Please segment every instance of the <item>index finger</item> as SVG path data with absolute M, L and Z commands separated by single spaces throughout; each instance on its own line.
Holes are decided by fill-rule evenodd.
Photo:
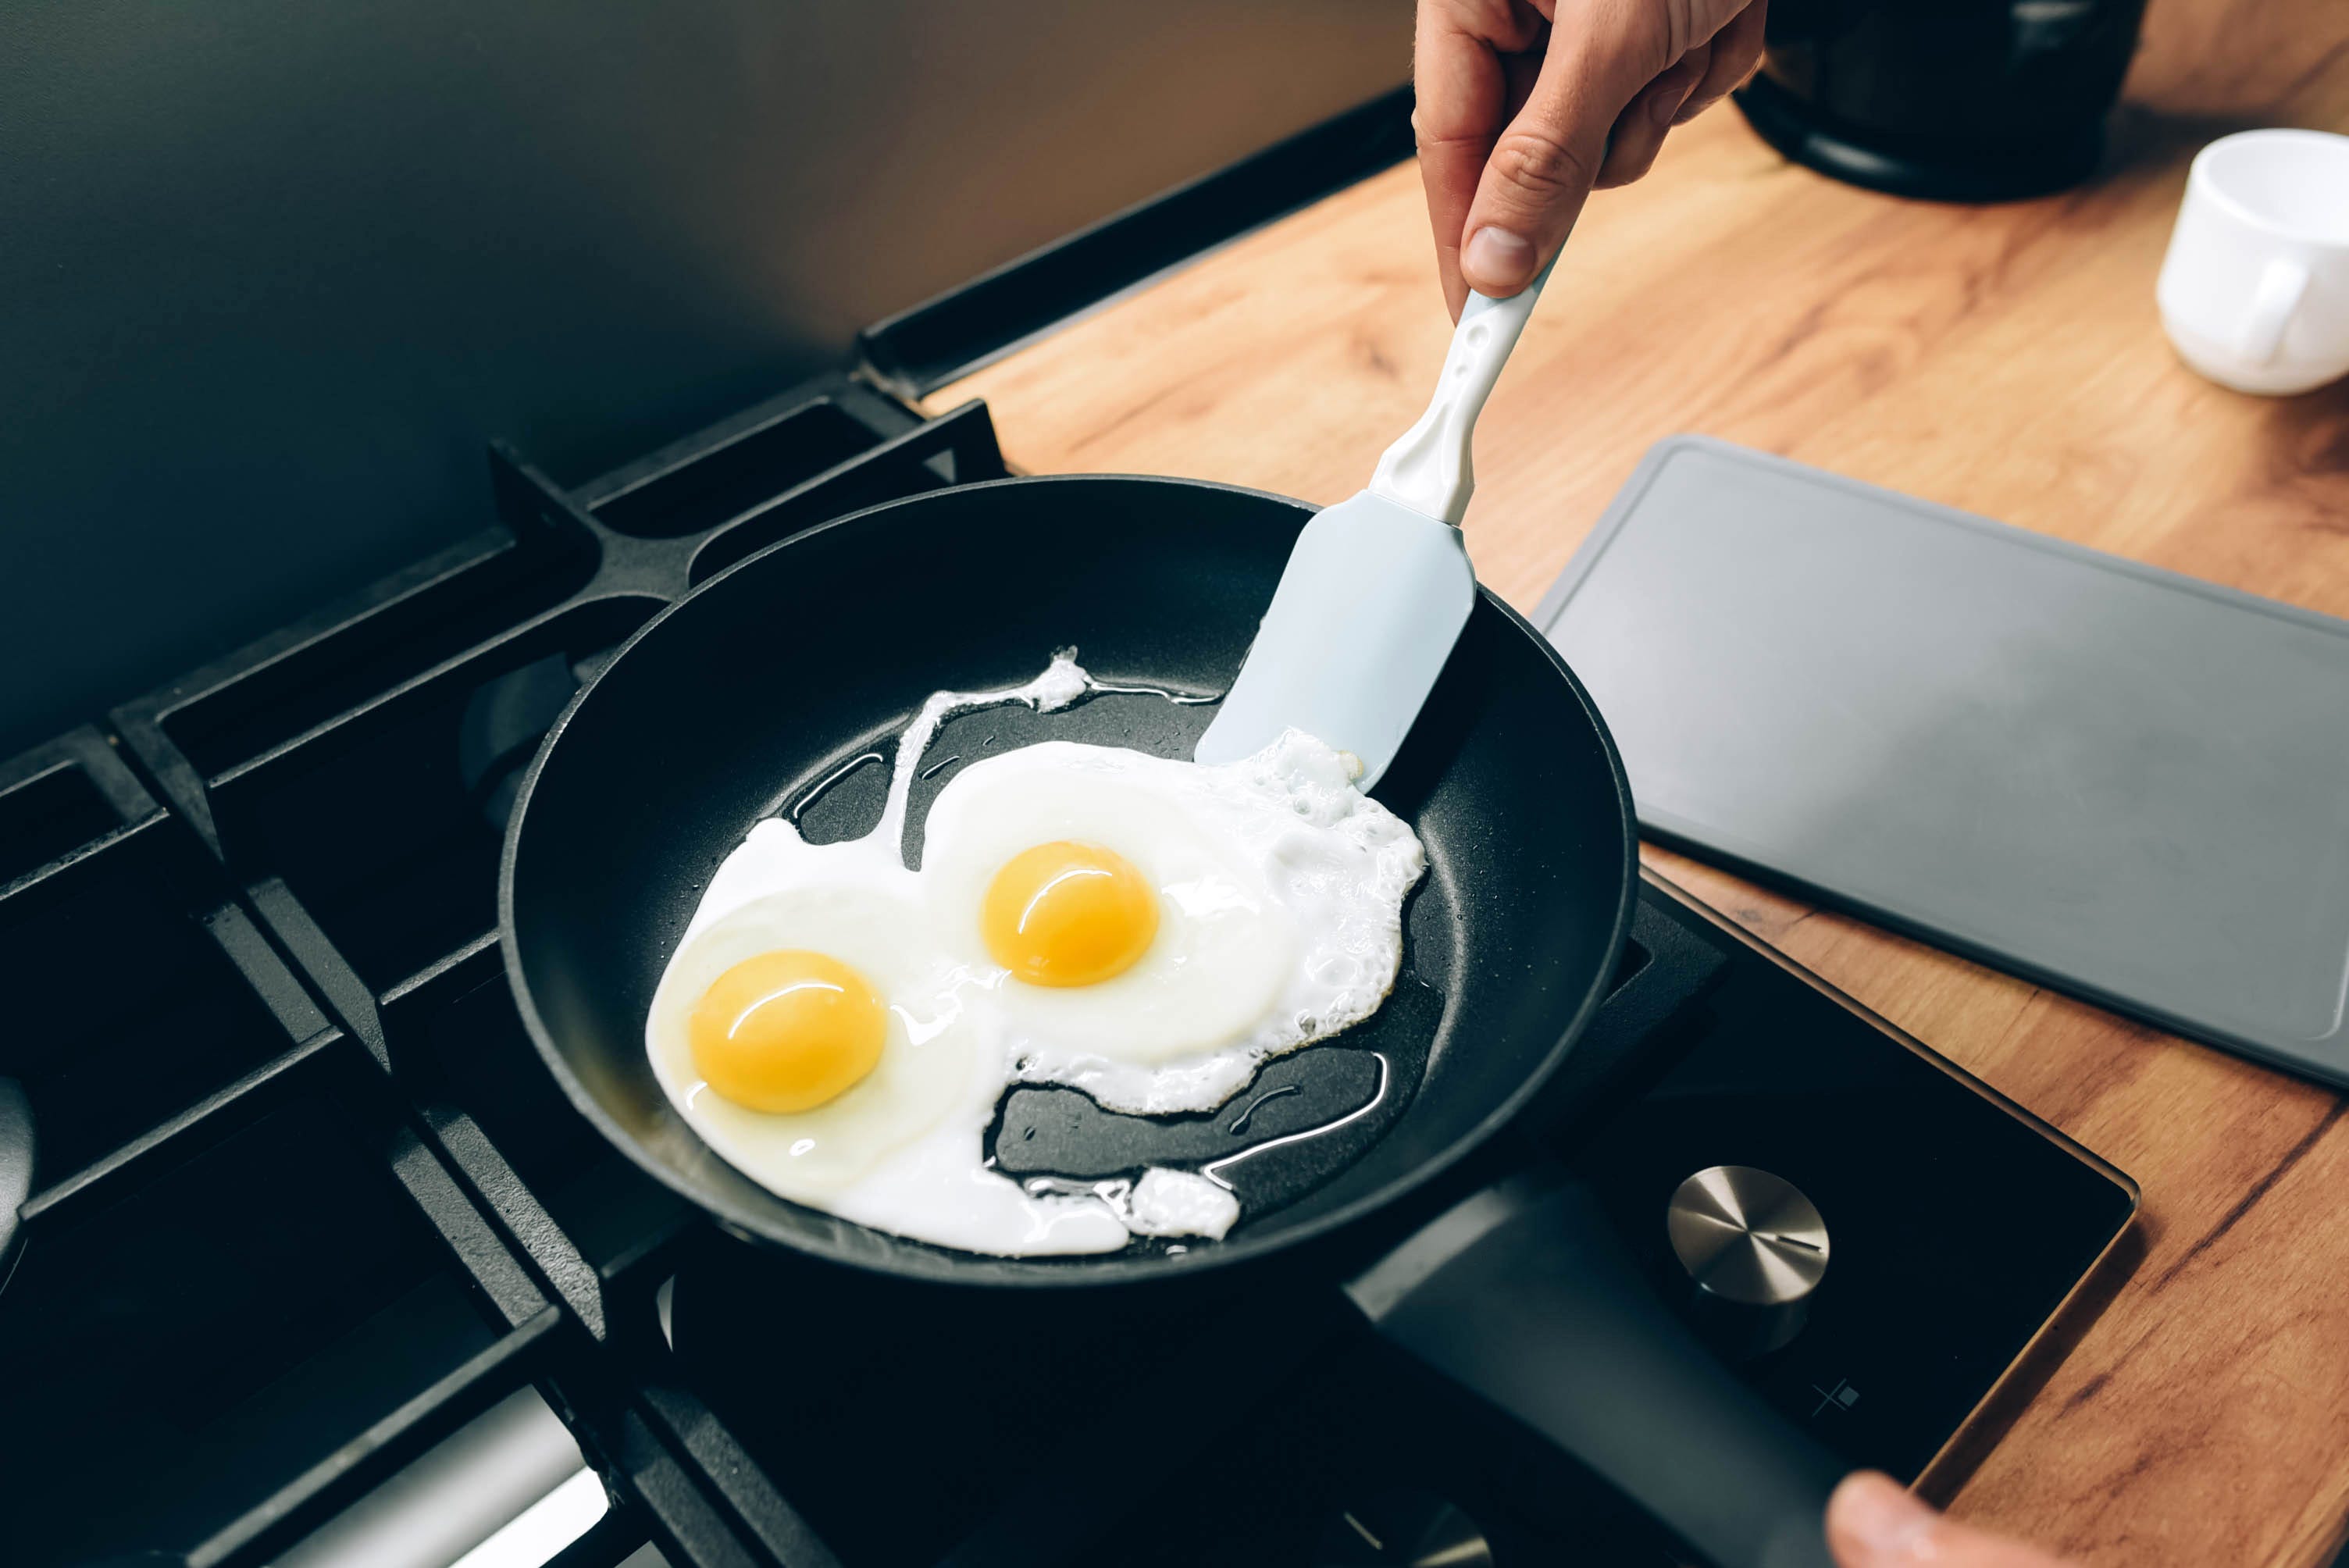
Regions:
M 1431 3 L 1420 6 L 1413 59 L 1415 105 L 1413 119 L 1418 158 L 1446 303 L 1455 319 L 1466 299 L 1467 286 L 1460 275 L 1459 253 L 1465 222 L 1487 159 L 1506 116 L 1507 80 L 1494 46 L 1467 31 L 1445 5 Z

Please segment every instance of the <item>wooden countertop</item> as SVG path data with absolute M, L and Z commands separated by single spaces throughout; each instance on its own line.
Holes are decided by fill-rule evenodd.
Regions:
M 2268 122 L 2349 129 L 2349 7 L 2333 0 L 2154 0 L 2106 173 L 2075 194 L 1980 210 L 1909 202 L 1849 189 L 1783 162 L 1725 109 L 1676 133 L 1648 181 L 1595 198 L 1481 424 L 1471 546 L 1485 583 L 1530 610 L 1651 441 L 1696 429 L 2333 615 L 2349 616 L 2349 384 L 2282 402 L 2239 397 L 2199 380 L 2173 360 L 2155 317 L 2152 286 L 2193 150 L 2224 131 Z M 2341 1098 L 1649 848 L 1649 863 L 2136 1176 L 2144 1187 L 2140 1250 L 2107 1301 L 1956 1492 L 1956 1512 L 2112 1568 L 2329 1563 L 2349 1516 L 2349 1129 Z M 935 395 L 932 407 L 988 398 L 1011 461 L 1030 471 L 1128 471 L 1210 477 L 1331 503 L 1360 488 L 1382 446 L 1419 414 L 1447 342 L 1415 171 L 1405 165 L 1339 194 Z

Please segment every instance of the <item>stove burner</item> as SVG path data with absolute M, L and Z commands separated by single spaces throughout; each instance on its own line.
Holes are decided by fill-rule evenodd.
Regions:
M 1491 1568 L 1495 1558 L 1479 1526 L 1457 1507 L 1428 1491 L 1405 1488 L 1346 1503 L 1324 1526 L 1312 1560 L 1314 1568 Z
M 469 700 L 459 725 L 459 769 L 465 788 L 492 830 L 503 832 L 523 775 L 545 735 L 586 677 L 563 655 L 556 653 L 478 686 Z

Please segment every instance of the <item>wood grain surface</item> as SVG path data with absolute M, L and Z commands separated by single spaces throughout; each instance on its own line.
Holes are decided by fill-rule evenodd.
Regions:
M 2105 170 L 2082 191 L 1990 209 L 1918 204 L 1847 188 L 1783 162 L 1727 110 L 1678 131 L 1646 182 L 1594 198 L 1480 427 L 1470 545 L 1485 582 L 1529 610 L 1653 440 L 1694 429 L 2307 608 L 2349 617 L 2349 384 L 2286 401 L 2247 398 L 2200 381 L 2175 362 L 2156 321 L 2152 287 L 2193 150 L 2225 131 L 2266 123 L 2349 129 L 2349 5 L 2338 0 L 2155 0 Z M 1954 1511 L 2100 1565 L 2323 1564 L 2340 1545 L 2349 1511 L 2349 1127 L 2343 1099 L 1648 847 L 1650 864 L 2138 1178 L 2145 1194 L 2139 1252 L 2011 1423 L 1992 1429 L 1954 1498 Z M 1415 171 L 1407 165 L 1340 193 L 935 395 L 933 407 L 988 397 L 1012 462 L 1031 471 L 1123 471 L 1212 477 L 1330 503 L 1360 489 L 1382 447 L 1419 414 L 1447 342 Z

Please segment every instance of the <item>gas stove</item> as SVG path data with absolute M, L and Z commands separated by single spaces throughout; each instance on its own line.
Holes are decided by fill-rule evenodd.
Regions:
M 1299 1274 L 1228 1298 L 943 1296 L 751 1249 L 641 1175 L 570 1110 L 528 1045 L 506 986 L 493 924 L 497 847 L 517 779 L 554 715 L 621 640 L 666 603 L 764 545 L 862 506 L 1005 472 L 982 405 L 928 419 L 855 379 L 798 389 L 584 486 L 562 487 L 503 448 L 489 462 L 504 524 L 0 768 L 0 970 L 20 1025 L 0 1057 L 0 1211 L 15 1209 L 1 1292 L 0 1561 L 328 1566 L 398 1542 L 387 1563 L 714 1568 L 719 1564 L 1669 1563 L 1674 1544 L 1572 1462 L 1410 1366 L 1358 1326 L 1333 1282 Z M 2045 1370 L 2135 1208 L 2127 1180 L 1651 877 L 1615 988 L 1556 1097 L 1495 1159 L 1562 1161 L 1588 1183 L 1655 1288 L 1764 1398 L 1852 1462 L 1947 1485 L 1966 1462 L 1951 1434 L 1978 1435 Z

